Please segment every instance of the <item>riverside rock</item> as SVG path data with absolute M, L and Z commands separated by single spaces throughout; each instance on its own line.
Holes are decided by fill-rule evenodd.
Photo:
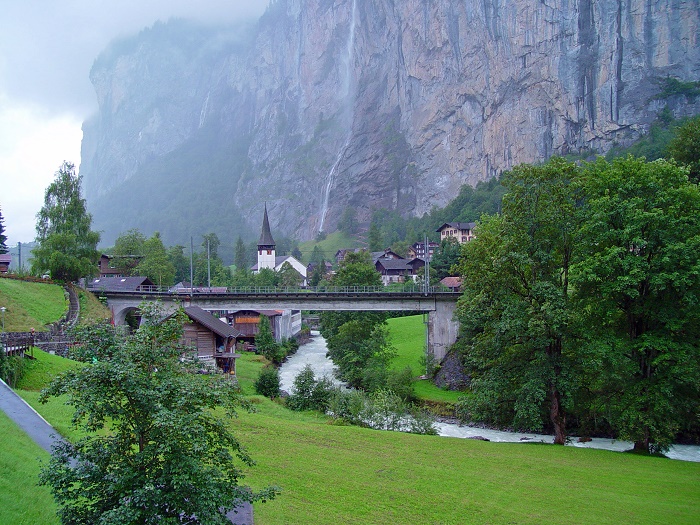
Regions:
M 555 154 L 603 152 L 642 136 L 663 109 L 678 117 L 700 113 L 700 98 L 679 90 L 667 90 L 669 78 L 685 83 L 700 81 L 700 7 L 697 2 L 597 0 L 496 0 L 456 2 L 445 0 L 276 0 L 257 23 L 232 27 L 203 28 L 180 20 L 159 24 L 132 38 L 113 43 L 94 63 L 91 74 L 100 112 L 84 124 L 81 172 L 95 225 L 110 239 L 130 227 L 160 230 L 166 242 L 182 241 L 182 226 L 171 218 L 184 215 L 191 227 L 211 223 L 213 215 L 227 217 L 220 235 L 255 229 L 266 200 L 273 228 L 285 235 L 309 240 L 321 229 L 332 232 L 347 206 L 357 209 L 357 221 L 368 221 L 373 209 L 395 209 L 406 215 L 420 215 L 453 199 L 462 184 L 476 184 L 520 163 L 539 162 Z

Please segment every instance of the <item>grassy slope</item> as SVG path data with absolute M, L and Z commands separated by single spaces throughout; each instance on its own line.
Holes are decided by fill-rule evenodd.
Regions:
M 231 423 L 235 432 L 257 462 L 256 467 L 246 468 L 245 482 L 255 487 L 277 484 L 285 491 L 278 500 L 256 505 L 255 518 L 258 525 L 292 524 L 481 523 L 695 523 L 700 505 L 700 464 L 602 451 L 529 444 L 507 444 L 403 434 L 332 425 L 322 416 L 310 413 L 293 413 L 262 397 L 251 396 L 256 413 L 241 412 Z M 67 427 L 71 412 L 58 399 L 47 405 L 36 404 L 37 392 L 19 392 L 61 431 Z M 248 392 L 263 362 L 248 353 L 241 359 L 239 372 L 244 392 Z M 34 490 L 32 481 L 26 481 L 21 491 Z
M 111 317 L 111 311 L 103 304 L 99 300 L 95 295 L 88 291 L 79 288 L 77 289 L 80 303 L 80 314 L 79 321 L 81 325 L 91 325 L 101 321 L 108 321 Z
M 37 445 L 0 410 L 0 434 L 2 441 L 0 448 L 0 514 L 0 523 L 8 525 L 58 524 L 55 504 L 48 488 L 36 486 L 39 469 L 39 460 L 47 462 L 50 455 Z
M 68 309 L 68 303 L 65 297 L 63 288 L 54 284 L 28 282 L 6 278 L 0 278 L 0 306 L 4 306 L 8 309 L 5 314 L 5 331 L 28 331 L 33 328 L 38 331 L 45 329 L 45 325 L 59 320 Z
M 335 263 L 335 255 L 338 250 L 343 249 L 349 249 L 358 247 L 359 243 L 356 238 L 347 235 L 342 232 L 338 231 L 328 235 L 324 240 L 320 241 L 313 240 L 300 244 L 299 248 L 302 253 L 302 259 L 305 264 L 308 264 L 314 248 L 317 244 L 319 248 L 324 254 L 324 259 L 329 262 Z
M 416 377 L 426 373 L 419 362 L 425 351 L 425 328 L 422 315 L 415 315 L 390 319 L 388 322 L 391 334 L 391 340 L 399 355 L 392 363 L 392 368 L 399 369 L 409 366 Z M 456 402 L 461 393 L 444 390 L 437 387 L 428 380 L 420 380 L 415 383 L 415 392 L 418 398 L 433 402 L 452 403 Z

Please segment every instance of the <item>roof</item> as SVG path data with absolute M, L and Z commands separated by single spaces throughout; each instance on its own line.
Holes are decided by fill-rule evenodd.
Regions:
M 435 232 L 439 232 L 447 227 L 453 228 L 461 230 L 472 230 L 476 226 L 476 222 L 451 222 L 449 223 L 445 223 L 438 228 Z
M 200 324 L 220 336 L 228 338 L 229 337 L 235 338 L 241 335 L 241 333 L 233 327 L 222 321 L 209 312 L 197 306 L 189 306 L 184 308 L 185 312 L 190 319 Z
M 92 290 L 117 292 L 126 291 L 138 291 L 139 286 L 154 286 L 154 284 L 148 277 L 142 276 L 134 276 L 130 277 L 102 277 L 93 279 L 88 285 L 87 287 Z
M 384 269 L 389 270 L 411 270 L 412 268 L 409 263 L 406 259 L 397 259 L 381 258 L 376 261 L 375 265 L 381 265 Z
M 281 255 L 275 257 L 275 268 L 276 268 L 282 265 L 282 264 L 290 259 L 294 259 L 296 262 L 296 260 L 293 256 L 289 255 Z M 258 269 L 258 265 L 257 263 L 251 267 L 252 272 L 253 271 L 257 271 Z M 302 277 L 304 277 L 303 274 Z
M 271 234 L 267 211 L 266 204 L 265 204 L 263 221 L 261 233 L 258 243 L 258 246 L 275 246 L 275 242 Z
M 242 309 L 244 310 L 239 310 L 232 312 L 232 316 L 242 312 L 251 312 L 255 313 L 269 317 L 275 317 L 283 315 L 284 311 L 274 310 L 260 310 L 246 309 Z
M 444 277 L 440 282 L 440 284 L 448 288 L 456 289 L 460 287 L 461 287 L 461 278 L 459 277 Z

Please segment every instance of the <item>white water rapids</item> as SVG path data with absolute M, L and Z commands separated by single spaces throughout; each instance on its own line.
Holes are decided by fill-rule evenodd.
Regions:
M 343 385 L 333 377 L 334 364 L 326 355 L 327 351 L 326 340 L 317 332 L 313 332 L 311 341 L 301 346 L 297 352 L 283 363 L 280 369 L 281 389 L 291 393 L 294 379 L 307 364 L 311 366 L 317 379 L 324 376 L 332 378 L 336 384 Z M 534 442 L 553 443 L 553 436 L 531 433 L 502 431 L 466 426 L 450 423 L 438 422 L 434 425 L 440 436 L 458 438 L 468 438 L 481 437 L 493 442 Z M 601 438 L 593 438 L 590 442 L 580 443 L 573 437 L 568 445 L 583 448 L 591 448 L 618 451 L 631 450 L 632 442 Z M 666 454 L 669 458 L 688 461 L 700 462 L 700 446 L 694 445 L 673 445 Z

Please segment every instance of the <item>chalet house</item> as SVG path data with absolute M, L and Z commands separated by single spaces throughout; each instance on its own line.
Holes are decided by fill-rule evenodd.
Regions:
M 458 241 L 461 244 L 471 241 L 475 238 L 474 232 L 473 231 L 476 225 L 474 222 L 453 222 L 449 223 L 445 223 L 435 231 L 440 233 L 440 240 L 442 241 L 451 237 Z
M 238 340 L 254 344 L 255 337 L 259 331 L 259 324 L 261 316 L 265 315 L 269 319 L 274 338 L 278 342 L 293 337 L 301 331 L 301 312 L 294 310 L 237 310 L 223 313 L 222 317 L 239 333 Z
M 323 270 L 324 276 L 332 274 L 333 270 L 333 267 L 331 263 L 327 261 L 324 261 L 324 265 Z M 319 263 L 311 262 L 306 268 L 307 276 L 311 276 L 315 270 Z
M 426 244 L 417 242 L 408 247 L 408 258 L 411 259 L 415 258 L 419 258 L 425 261 L 426 259 Z M 440 244 L 436 242 L 430 241 L 427 246 L 427 260 L 430 261 L 436 250 L 439 248 Z
M 383 251 L 377 252 L 371 252 L 372 261 L 375 263 L 381 259 L 405 259 L 391 250 L 391 249 L 387 248 Z
M 143 257 L 134 255 L 124 256 L 114 256 L 103 254 L 101 254 L 98 264 L 99 276 L 102 277 L 122 277 L 123 269 L 116 268 L 114 265 L 114 261 L 121 259 L 128 259 L 129 263 L 128 264 L 129 269 L 137 267 L 139 260 Z
M 425 262 L 421 259 L 416 258 L 409 260 L 405 259 L 385 258 L 379 258 L 375 263 L 375 269 L 381 274 L 383 284 L 386 285 L 393 283 L 401 283 L 409 281 L 414 281 L 419 277 L 421 269 L 425 266 Z
M 235 374 L 236 370 L 235 360 L 241 355 L 234 353 L 237 339 L 242 335 L 235 328 L 215 317 L 211 313 L 196 306 L 191 306 L 183 308 L 189 320 L 183 327 L 183 343 L 197 351 L 199 358 L 210 357 L 215 359 L 218 367 L 227 373 Z
M 348 253 L 358 253 L 364 250 L 365 249 L 360 248 L 357 248 L 353 249 L 341 249 L 337 251 L 335 255 L 336 263 L 338 266 L 343 261 Z
M 142 291 L 150 287 L 156 286 L 151 280 L 144 276 L 134 276 L 132 277 L 102 277 L 93 279 L 87 283 L 87 288 L 92 292 L 97 293 L 101 291 L 110 292 L 123 292 Z
M 440 285 L 454 292 L 459 292 L 461 288 L 461 284 L 462 282 L 460 277 L 453 277 L 449 276 L 444 278 L 440 281 Z
M 9 267 L 11 263 L 11 254 L 7 253 L 5 254 L 0 254 L 0 273 L 8 273 L 9 271 Z
M 256 274 L 265 267 L 279 273 L 285 263 L 290 264 L 293 269 L 299 274 L 302 286 L 306 286 L 307 280 L 307 270 L 305 266 L 293 256 L 276 256 L 276 245 L 271 233 L 266 206 L 265 204 L 263 221 L 258 246 L 257 264 L 250 269 Z

